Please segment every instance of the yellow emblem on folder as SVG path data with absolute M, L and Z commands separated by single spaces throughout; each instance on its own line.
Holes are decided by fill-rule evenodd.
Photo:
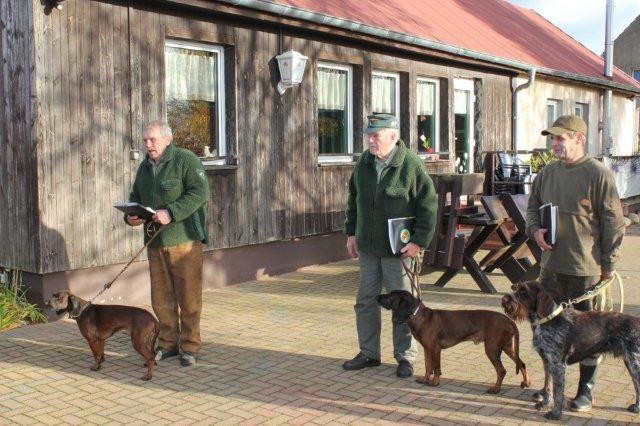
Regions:
M 407 229 L 405 228 L 400 231 L 400 241 L 405 244 L 409 242 L 410 238 L 410 231 Z

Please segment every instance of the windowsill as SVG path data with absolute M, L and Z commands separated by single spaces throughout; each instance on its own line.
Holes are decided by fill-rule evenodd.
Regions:
M 451 161 L 447 158 L 442 158 L 438 153 L 428 154 L 423 152 L 419 152 L 418 155 L 423 161 L 428 162 L 446 162 Z
M 355 164 L 358 154 L 348 154 L 346 155 L 320 155 L 318 158 L 318 167 L 337 166 L 350 166 Z
M 234 170 L 238 169 L 238 163 L 237 158 L 233 157 L 207 157 L 201 158 L 202 163 L 205 170 Z

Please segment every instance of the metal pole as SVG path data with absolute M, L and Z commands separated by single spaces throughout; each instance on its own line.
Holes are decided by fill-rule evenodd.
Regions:
M 605 49 L 604 56 L 604 76 L 611 81 L 613 64 L 612 63 L 613 53 L 612 30 L 612 20 L 613 16 L 614 0 L 607 0 L 606 5 Z M 603 155 L 610 156 L 613 149 L 613 142 L 611 128 L 612 104 L 612 89 L 605 89 L 603 99 L 603 126 L 602 143 L 604 150 Z

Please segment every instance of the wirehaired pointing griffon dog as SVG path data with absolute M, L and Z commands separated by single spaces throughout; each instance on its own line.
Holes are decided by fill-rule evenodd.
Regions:
M 530 382 L 525 364 L 519 357 L 519 332 L 514 322 L 501 313 L 487 310 L 437 310 L 426 307 L 419 298 L 414 297 L 409 291 L 400 290 L 378 296 L 377 301 L 383 308 L 392 309 L 392 322 L 406 322 L 415 338 L 423 347 L 425 356 L 425 377 L 416 379 L 419 383 L 435 386 L 439 385 L 441 373 L 440 361 L 441 357 L 441 350 L 454 346 L 463 341 L 484 342 L 485 352 L 497 372 L 497 382 L 486 391 L 494 394 L 500 391 L 506 371 L 500 359 L 503 350 L 516 364 L 516 374 L 521 371 L 523 379 L 520 386 L 524 388 L 529 386 Z
M 514 285 L 512 293 L 502 297 L 502 306 L 507 315 L 517 321 L 529 320 L 532 324 L 533 332 L 533 345 L 542 358 L 545 374 L 544 400 L 536 404 L 536 408 L 541 409 L 552 404 L 552 409 L 544 415 L 547 419 L 559 420 L 562 412 L 564 396 L 564 381 L 566 364 L 574 364 L 588 357 L 607 352 L 617 357 L 622 356 L 633 381 L 636 392 L 635 403 L 628 406 L 627 410 L 636 413 L 640 411 L 639 397 L 640 389 L 640 318 L 623 313 L 594 311 L 582 312 L 571 309 L 561 310 L 538 282 L 533 281 Z
M 71 318 L 75 319 L 82 335 L 86 338 L 93 354 L 94 364 L 90 369 L 94 371 L 99 370 L 104 359 L 104 349 L 105 341 L 115 333 L 119 331 L 124 331 L 131 336 L 133 347 L 145 360 L 147 371 L 141 380 L 151 380 L 155 364 L 154 355 L 155 342 L 159 333 L 159 323 L 148 311 L 136 307 L 116 305 L 94 305 L 66 291 L 54 294 L 45 305 L 55 310 L 58 315 L 68 312 Z

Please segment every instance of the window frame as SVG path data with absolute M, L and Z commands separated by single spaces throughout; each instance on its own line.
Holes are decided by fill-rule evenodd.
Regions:
M 563 115 L 564 102 L 562 99 L 552 98 L 547 98 L 546 107 L 545 111 L 547 118 L 547 126 L 551 127 L 554 121 L 558 118 Z M 554 115 L 553 120 L 548 120 L 549 116 L 548 112 L 550 107 L 554 107 Z M 546 148 L 551 148 L 551 137 L 549 134 L 546 138 Z
M 373 79 L 375 76 L 388 77 L 393 77 L 395 80 L 395 90 L 396 96 L 395 103 L 395 115 L 400 121 L 400 108 L 401 104 L 400 95 L 400 73 L 396 72 L 383 71 L 379 70 L 373 70 L 371 73 L 371 110 L 373 113 Z
M 417 103 L 417 86 L 420 81 L 431 83 L 435 85 L 434 115 L 434 134 L 435 140 L 433 145 L 434 153 L 440 154 L 440 82 L 438 78 L 434 78 L 419 76 L 416 79 L 416 105 Z M 419 148 L 417 148 L 418 155 L 422 157 L 426 157 L 431 154 L 425 152 L 421 152 Z M 416 110 L 416 116 L 418 115 Z
M 343 154 L 320 154 L 319 149 L 319 134 L 317 139 L 318 159 L 318 163 L 328 163 L 332 162 L 343 163 L 353 162 L 354 148 L 354 134 L 353 111 L 354 107 L 353 90 L 353 75 L 354 69 L 351 65 L 325 61 L 318 61 L 316 64 L 316 76 L 320 68 L 330 69 L 335 70 L 346 71 L 347 77 L 347 103 L 346 107 L 347 111 L 347 152 Z M 316 102 L 316 117 L 317 119 L 319 109 Z M 319 87 L 316 85 L 316 101 Z M 316 135 L 319 129 L 316 125 Z
M 633 69 L 631 74 L 634 79 L 639 82 L 640 82 L 640 68 L 636 69 Z
M 169 39 L 165 39 L 164 48 L 169 47 L 211 52 L 216 55 L 217 86 L 216 91 L 216 112 L 218 116 L 217 124 L 218 148 L 218 154 L 214 157 L 199 157 L 204 165 L 222 165 L 226 164 L 229 153 L 229 149 L 226 132 L 226 106 L 225 83 L 225 49 L 223 45 L 206 43 L 188 40 Z M 167 119 L 168 108 L 166 106 L 166 92 L 164 97 L 165 105 L 165 122 Z M 164 77 L 166 83 L 167 73 L 165 68 Z M 166 65 L 166 58 L 163 57 L 164 62 Z M 163 55 L 165 50 L 163 48 Z
M 584 120 L 587 125 L 588 127 L 589 125 L 589 112 L 590 106 L 588 103 L 580 102 L 574 102 L 574 114 L 579 116 Z M 577 113 L 579 109 L 580 113 Z

